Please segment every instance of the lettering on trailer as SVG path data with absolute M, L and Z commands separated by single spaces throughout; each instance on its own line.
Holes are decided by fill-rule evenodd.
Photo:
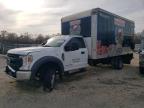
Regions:
M 81 29 L 81 25 L 80 27 L 81 21 L 79 20 L 73 20 L 75 21 L 71 21 L 70 24 L 70 34 L 76 35 L 80 35 Z

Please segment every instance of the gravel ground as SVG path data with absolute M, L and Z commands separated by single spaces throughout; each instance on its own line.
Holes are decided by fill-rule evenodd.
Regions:
M 97 108 L 143 108 L 144 104 L 144 79 L 143 77 L 139 75 L 138 68 L 138 57 L 139 56 L 135 55 L 135 60 L 134 58 L 131 64 L 132 65 L 125 65 L 123 70 L 114 70 L 110 67 L 112 66 L 103 65 L 99 65 L 96 67 L 89 67 L 86 72 L 82 73 L 75 74 L 65 78 L 63 82 L 58 83 L 55 90 L 54 91 L 50 93 L 46 93 L 42 91 L 41 87 L 36 87 L 32 86 L 27 82 L 17 82 L 6 75 L 5 75 L 4 71 L 5 61 L 4 56 L 0 56 L 0 108 L 49 108 Z

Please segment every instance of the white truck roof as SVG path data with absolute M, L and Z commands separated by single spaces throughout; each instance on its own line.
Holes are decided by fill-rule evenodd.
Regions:
M 97 11 L 100 11 L 114 16 L 120 18 L 131 22 L 134 23 L 134 21 L 128 19 L 120 16 L 112 13 L 100 8 L 93 8 L 95 9 L 91 9 L 86 11 L 80 12 L 76 14 L 71 15 L 64 17 L 62 17 L 61 21 L 64 22 L 71 21 L 69 20 L 79 19 L 85 17 L 91 16 L 93 12 L 94 13 L 97 13 Z

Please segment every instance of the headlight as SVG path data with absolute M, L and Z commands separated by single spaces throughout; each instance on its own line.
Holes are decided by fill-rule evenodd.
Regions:
M 33 56 L 32 55 L 29 55 L 25 56 L 21 56 L 21 57 L 23 61 L 23 66 L 26 66 L 31 64 L 33 60 Z
M 28 64 L 31 64 L 33 60 L 33 56 L 32 55 L 28 55 L 27 60 Z

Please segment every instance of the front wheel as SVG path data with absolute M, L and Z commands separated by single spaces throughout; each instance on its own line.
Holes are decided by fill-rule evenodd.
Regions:
M 55 85 L 56 75 L 56 70 L 53 68 L 46 68 L 44 73 L 43 76 L 43 90 L 46 91 L 50 91 L 48 92 L 52 91 Z

